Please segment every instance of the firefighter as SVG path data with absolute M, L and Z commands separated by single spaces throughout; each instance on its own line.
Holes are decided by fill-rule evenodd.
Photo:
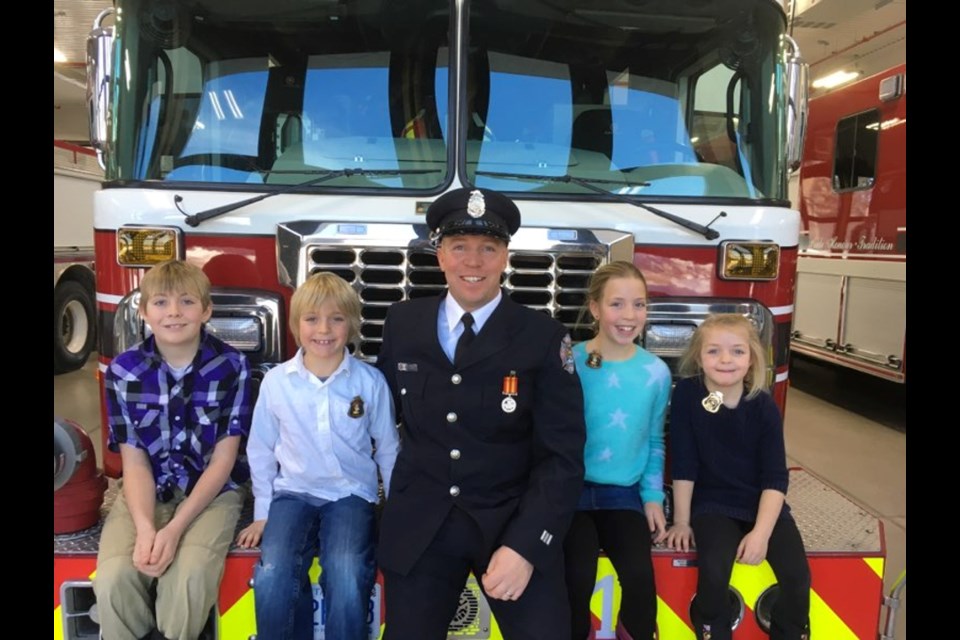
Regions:
M 449 290 L 442 297 L 417 299 L 394 305 L 387 316 L 379 362 L 395 396 L 402 442 L 381 524 L 379 559 L 385 580 L 386 640 L 445 639 L 469 573 L 475 574 L 506 639 L 569 638 L 569 610 L 563 577 L 562 544 L 582 488 L 585 433 L 582 392 L 573 362 L 571 340 L 561 323 L 512 301 L 499 286 L 508 260 L 508 242 L 521 224 L 517 205 L 504 195 L 485 189 L 458 189 L 441 196 L 428 208 L 427 219 Z

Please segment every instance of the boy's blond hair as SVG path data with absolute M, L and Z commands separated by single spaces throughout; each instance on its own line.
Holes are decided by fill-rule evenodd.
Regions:
M 687 377 L 699 375 L 703 371 L 700 356 L 703 345 L 703 336 L 705 332 L 714 329 L 740 330 L 746 333 L 751 363 L 744 381 L 747 397 L 751 398 L 767 388 L 766 355 L 756 327 L 749 319 L 742 315 L 730 313 L 716 314 L 708 316 L 698 328 L 679 363 L 680 374 Z
M 353 342 L 359 337 L 360 327 L 361 303 L 355 290 L 342 278 L 332 272 L 316 272 L 298 287 L 291 298 L 291 309 L 289 319 L 289 328 L 295 339 L 298 347 L 302 346 L 299 339 L 299 323 L 303 315 L 320 307 L 325 301 L 330 300 L 348 318 L 348 342 Z
M 143 277 L 140 284 L 140 292 L 139 311 L 144 312 L 151 297 L 157 295 L 185 293 L 199 297 L 204 312 L 212 306 L 211 291 L 211 283 L 207 276 L 199 267 L 180 260 L 170 260 L 153 266 Z

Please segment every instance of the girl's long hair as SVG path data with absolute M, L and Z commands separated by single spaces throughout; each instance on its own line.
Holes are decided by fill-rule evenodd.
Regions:
M 767 388 L 766 357 L 757 328 L 747 317 L 737 314 L 728 313 L 709 315 L 698 328 L 680 361 L 679 368 L 681 375 L 688 377 L 696 376 L 702 374 L 702 365 L 700 358 L 705 332 L 714 329 L 739 330 L 746 334 L 750 353 L 751 364 L 744 380 L 744 386 L 747 392 L 747 397 L 751 398 Z

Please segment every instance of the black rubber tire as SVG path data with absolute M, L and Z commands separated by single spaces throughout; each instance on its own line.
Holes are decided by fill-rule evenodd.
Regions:
M 54 374 L 66 373 L 83 367 L 95 347 L 96 329 L 94 299 L 80 282 L 66 281 L 59 284 L 54 291 Z

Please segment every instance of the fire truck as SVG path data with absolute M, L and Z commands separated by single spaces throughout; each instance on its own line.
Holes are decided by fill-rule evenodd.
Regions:
M 906 67 L 905 63 L 810 100 L 807 135 L 799 179 L 799 205 L 802 221 L 792 350 L 799 353 L 896 382 L 906 383 Z
M 105 164 L 106 180 L 94 203 L 100 367 L 145 337 L 137 310 L 139 281 L 151 264 L 178 257 L 202 267 L 214 285 L 210 330 L 247 354 L 259 375 L 295 353 L 286 318 L 293 289 L 314 271 L 332 271 L 353 284 L 362 302 L 362 328 L 354 355 L 376 360 L 386 311 L 393 302 L 442 293 L 444 285 L 423 215 L 430 201 L 451 188 L 470 185 L 503 191 L 517 201 L 524 224 L 511 243 L 503 287 L 507 296 L 557 318 L 578 341 L 590 335 L 578 319 L 590 274 L 608 260 L 632 260 L 648 277 L 650 300 L 643 345 L 674 367 L 697 326 L 711 312 L 738 312 L 754 321 L 769 352 L 771 391 L 782 410 L 786 397 L 800 220 L 786 198 L 788 172 L 799 162 L 806 107 L 806 67 L 786 29 L 785 8 L 775 0 L 566 0 L 560 4 L 482 0 L 341 1 L 119 0 L 112 18 L 102 14 L 88 44 L 92 138 Z M 799 469 L 812 492 L 790 493 L 791 505 L 830 533 L 810 547 L 815 593 L 814 632 L 830 638 L 865 638 L 877 632 L 884 553 L 880 522 Z M 90 588 L 99 532 L 94 528 L 54 542 L 54 638 L 97 637 L 96 608 Z M 696 584 L 695 555 L 657 549 L 660 638 L 692 640 L 689 608 Z M 212 637 L 246 640 L 255 634 L 251 574 L 258 552 L 235 549 L 229 554 L 218 605 L 211 615 Z M 739 567 L 730 588 L 740 640 L 765 637 L 776 586 L 769 566 Z M 501 634 L 474 578 L 469 580 L 450 628 L 450 638 L 500 639 Z M 594 608 L 598 638 L 613 638 L 621 593 L 610 563 L 601 558 Z M 380 637 L 385 605 L 379 583 L 371 597 L 370 638 Z M 103 471 L 113 479 L 121 474 L 118 457 L 103 448 Z M 316 638 L 324 638 L 322 594 L 315 586 Z
M 94 255 L 93 244 L 93 194 L 99 187 L 104 173 L 92 157 L 94 153 L 89 149 L 55 140 L 53 181 L 54 203 L 54 243 L 53 247 L 54 303 L 53 319 L 54 323 L 54 375 L 79 369 L 86 363 L 96 344 Z

